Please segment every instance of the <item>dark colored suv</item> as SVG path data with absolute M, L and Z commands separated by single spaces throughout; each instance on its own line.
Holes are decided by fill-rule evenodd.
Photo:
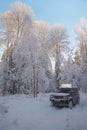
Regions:
M 67 106 L 72 109 L 73 106 L 79 103 L 80 99 L 79 92 L 77 88 L 72 88 L 74 87 L 69 88 L 65 88 L 61 87 L 63 88 L 59 88 L 58 92 L 56 93 L 51 94 L 49 100 L 50 98 L 50 100 L 54 106 L 59 106 L 64 107 L 62 106 Z

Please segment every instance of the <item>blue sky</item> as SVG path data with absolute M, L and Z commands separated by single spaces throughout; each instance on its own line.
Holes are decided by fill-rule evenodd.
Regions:
M 72 47 L 74 44 L 74 40 L 75 36 L 74 31 L 75 27 L 79 22 L 81 17 L 87 18 L 87 0 L 18 0 L 20 1 L 31 7 L 34 12 L 35 16 L 35 19 L 38 20 L 43 20 L 51 24 L 58 24 L 56 23 L 62 24 L 67 28 L 68 32 L 69 36 L 70 35 L 72 42 Z M 5 11 L 9 10 L 10 6 L 16 1 L 14 0 L 3 0 L 1 1 L 0 2 L 0 14 L 4 13 Z

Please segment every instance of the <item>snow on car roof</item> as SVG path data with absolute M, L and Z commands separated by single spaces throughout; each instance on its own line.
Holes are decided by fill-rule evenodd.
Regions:
M 60 88 L 72 88 L 72 84 L 61 84 Z

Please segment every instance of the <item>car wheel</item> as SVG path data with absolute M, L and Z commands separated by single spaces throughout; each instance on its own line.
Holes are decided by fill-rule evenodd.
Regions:
M 73 103 L 71 99 L 68 104 L 68 106 L 71 110 L 73 106 Z
M 55 106 L 55 103 L 53 102 L 50 103 L 52 104 L 50 105 Z
M 81 103 L 80 102 L 80 98 L 78 98 L 77 104 Z
M 53 106 L 56 106 L 55 102 L 54 104 L 53 102 Z

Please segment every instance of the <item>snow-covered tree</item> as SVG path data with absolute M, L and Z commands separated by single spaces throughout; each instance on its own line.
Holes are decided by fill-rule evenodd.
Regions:
M 43 47 L 42 49 L 42 44 L 39 40 L 35 34 L 35 31 L 34 33 L 32 28 L 32 32 L 31 34 L 31 29 L 30 31 L 28 25 L 25 29 L 25 31 L 22 37 L 13 54 L 13 59 L 16 64 L 17 68 L 18 66 L 18 71 L 19 73 L 20 71 L 22 80 L 23 86 L 26 87 L 22 89 L 26 89 L 25 88 L 28 89 L 30 92 L 31 94 L 32 92 L 35 98 L 37 96 L 37 92 L 42 91 L 46 91 L 49 86 L 49 82 L 48 78 L 46 74 L 46 69 L 44 69 L 48 66 L 49 62 L 48 63 L 46 62 L 44 63 L 45 65 L 42 64 L 42 61 L 44 57 L 44 52 L 45 54 Z
M 52 68 L 51 69 L 51 64 L 50 59 L 48 53 L 48 47 L 47 38 L 47 34 L 49 29 L 49 25 L 45 22 L 41 21 L 35 21 L 34 28 L 34 33 L 37 39 L 41 46 L 39 49 L 40 49 L 41 53 L 40 58 L 42 65 L 46 72 L 46 74 L 49 70 L 50 72 Z
M 20 2 L 15 2 L 17 3 L 14 3 L 10 10 L 2 15 L 0 21 L 1 19 L 1 23 L 0 26 L 1 24 L 5 25 L 3 27 L 5 28 L 0 29 L 1 38 L 0 36 L 1 40 L 2 39 L 4 38 L 3 43 L 5 47 L 5 50 L 3 55 L 3 59 L 2 59 L 4 64 L 7 64 L 3 66 L 5 67 L 7 67 L 2 69 L 4 70 L 5 69 L 6 71 L 3 71 L 3 75 L 7 75 L 9 82 L 10 83 L 11 83 L 12 79 L 11 77 L 15 77 L 12 75 L 15 75 L 16 72 L 14 72 L 17 70 L 15 65 L 14 63 L 14 67 L 15 71 L 13 71 L 12 72 L 13 66 L 13 61 L 12 57 L 13 53 L 16 48 L 16 47 L 20 40 L 22 35 L 23 35 L 24 31 L 24 29 L 27 25 L 27 23 L 30 30 L 33 22 L 33 14 L 31 8 L 29 8 L 24 4 Z M 5 87 L 7 87 L 7 85 L 2 85 Z M 12 84 L 9 85 L 12 87 Z M 5 68 L 7 68 L 8 65 L 8 69 Z M 9 74 L 8 72 L 9 69 Z M 10 61 L 10 65 L 9 63 Z M 7 74 L 4 74 L 5 73 Z M 11 81 L 10 80 L 11 78 Z
M 75 62 L 75 61 L 72 54 L 69 54 L 67 60 L 66 58 L 62 65 L 61 70 L 61 75 L 60 73 L 61 81 L 60 80 L 61 84 L 64 83 L 69 83 L 73 85 L 75 87 L 81 88 L 80 87 L 80 81 L 81 75 L 80 68 L 77 63 L 79 62 Z
M 47 35 L 49 28 L 49 27 L 48 23 L 47 23 L 43 21 L 35 21 L 34 24 L 34 28 L 33 32 L 37 39 L 37 40 L 40 44 L 39 52 L 40 52 L 39 58 L 41 65 L 42 66 L 47 77 L 50 78 L 52 70 L 52 67 L 49 55 L 48 43 L 47 39 Z
M 66 29 L 61 25 L 57 24 L 58 25 L 53 25 L 49 30 L 47 38 L 49 39 L 47 40 L 49 45 L 49 47 L 51 47 L 52 48 L 54 52 L 53 51 L 54 56 L 53 56 L 55 60 L 55 75 L 56 87 L 59 87 L 60 77 L 59 75 L 61 71 L 61 51 L 66 45 L 67 47 L 68 40 L 67 39 L 68 37 Z
M 81 73 L 81 86 L 84 92 L 85 91 L 86 93 L 87 89 L 87 86 L 86 88 L 87 84 L 87 79 L 86 81 L 87 75 L 87 19 L 82 18 L 80 21 L 80 22 L 77 27 L 76 30 L 77 38 L 79 42 L 78 46 L 79 50 L 80 58 L 81 63 L 80 61 Z
M 2 38 L 3 39 L 4 37 L 4 40 L 3 45 L 4 43 L 6 50 L 5 49 L 5 54 L 6 58 L 8 56 L 9 58 L 8 54 L 9 52 L 10 54 L 9 49 L 11 46 L 14 47 L 11 45 L 16 45 L 20 39 L 21 35 L 22 36 L 24 29 L 24 28 L 27 24 L 30 25 L 29 27 L 31 27 L 32 22 L 33 24 L 33 13 L 30 7 L 28 7 L 24 4 L 20 2 L 15 2 L 12 6 L 10 10 L 3 14 L 0 18 L 0 23 L 2 24 L 0 24 L 2 27 L 0 30 L 1 37 L 0 38 Z

